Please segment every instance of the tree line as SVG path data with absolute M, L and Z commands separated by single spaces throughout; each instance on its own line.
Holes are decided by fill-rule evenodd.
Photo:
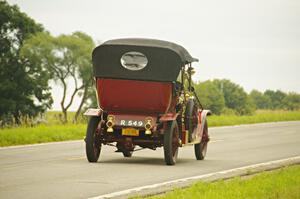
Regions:
M 18 7 L 9 5 L 6 1 L 0 0 L 0 126 L 13 123 L 21 124 L 22 119 L 33 118 L 49 109 L 53 103 L 49 82 L 52 81 L 61 86 L 63 95 L 60 102 L 63 124 L 68 122 L 67 116 L 68 111 L 74 100 L 75 96 L 80 97 L 80 102 L 73 120 L 75 122 L 85 106 L 89 106 L 96 101 L 93 86 L 91 55 L 92 51 L 95 46 L 93 39 L 88 35 L 82 32 L 77 32 L 67 35 L 52 36 L 42 25 L 37 23 L 24 13 L 20 11 Z M 228 80 L 212 80 L 214 81 L 196 82 L 194 85 L 202 104 L 216 114 L 227 113 L 233 113 L 242 115 L 247 114 L 252 114 L 255 109 L 282 109 L 295 110 L 300 108 L 300 96 L 296 93 L 285 93 L 281 91 L 276 91 L 268 90 L 263 93 L 255 90 L 248 94 L 244 91 L 242 87 Z M 71 91 L 69 84 L 72 81 L 75 86 Z M 68 93 L 71 98 L 66 98 Z
M 210 80 L 203 82 L 198 82 L 194 85 L 196 93 L 198 94 L 200 100 L 204 106 L 204 107 L 209 109 L 215 114 L 235 114 L 242 115 L 253 114 L 256 109 L 269 109 L 300 110 L 300 94 L 293 92 L 286 93 L 282 91 L 278 90 L 266 90 L 265 92 L 261 92 L 257 90 L 252 90 L 249 94 L 240 86 L 226 79 L 216 79 L 214 80 Z

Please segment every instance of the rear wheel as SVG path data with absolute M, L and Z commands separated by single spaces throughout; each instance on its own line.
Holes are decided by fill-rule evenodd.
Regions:
M 200 143 L 194 145 L 195 155 L 195 156 L 197 160 L 203 160 L 205 158 L 207 150 L 208 140 L 208 130 L 207 121 L 205 120 L 203 132 L 202 139 Z
M 101 143 L 99 138 L 100 134 L 101 133 L 96 131 L 98 131 L 97 128 L 100 121 L 100 117 L 91 117 L 88 124 L 86 135 L 86 140 L 85 138 L 86 144 L 86 155 L 89 162 L 97 162 L 99 158 L 101 150 Z
M 174 165 L 176 162 L 178 153 L 179 143 L 179 132 L 177 122 L 176 120 L 174 121 L 167 122 L 166 128 L 164 134 L 164 155 L 165 163 L 168 165 Z

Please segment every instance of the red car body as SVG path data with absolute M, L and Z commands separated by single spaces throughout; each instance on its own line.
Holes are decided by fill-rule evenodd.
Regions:
M 156 82 L 146 81 L 132 80 L 110 79 L 105 79 L 97 78 L 97 92 L 100 108 L 109 112 L 122 113 L 129 114 L 127 113 L 138 114 L 163 114 L 175 107 L 170 107 L 172 103 L 172 83 L 166 82 Z

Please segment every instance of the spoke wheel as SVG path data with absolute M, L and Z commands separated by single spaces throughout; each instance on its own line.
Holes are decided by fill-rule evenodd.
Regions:
M 98 131 L 98 125 L 100 121 L 100 117 L 91 117 L 88 124 L 86 135 L 86 140 L 85 138 L 86 144 L 86 155 L 89 162 L 97 162 L 99 158 L 101 150 L 101 146 L 100 137 L 99 139 L 100 133 L 96 131 Z
M 194 145 L 195 155 L 196 159 L 199 160 L 203 160 L 205 158 L 207 150 L 208 140 L 208 129 L 207 122 L 205 119 L 205 122 L 203 132 L 202 139 L 200 143 Z
M 166 128 L 164 134 L 164 155 L 165 163 L 168 165 L 174 165 L 176 162 L 178 154 L 179 142 L 179 132 L 177 122 L 176 120 L 174 121 L 167 122 Z

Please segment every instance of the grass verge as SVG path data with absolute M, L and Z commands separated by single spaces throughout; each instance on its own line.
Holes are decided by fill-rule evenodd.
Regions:
M 247 115 L 243 116 L 233 115 L 223 115 L 217 116 L 219 115 L 213 115 L 209 117 L 208 118 L 208 124 L 210 127 L 219 126 L 227 126 L 231 125 L 250 124 L 259 123 L 270 122 L 289 121 L 293 121 L 300 120 L 300 111 L 285 111 L 281 110 L 279 111 L 263 110 L 259 110 L 253 115 Z
M 47 125 L 42 125 L 35 127 L 29 128 L 31 127 L 23 127 L 3 129 L 0 130 L 0 146 L 22 145 L 26 144 L 30 144 L 50 142 L 61 141 L 72 140 L 83 139 L 86 129 L 86 125 L 82 124 L 70 124 L 66 125 L 53 125 L 45 126 Z
M 195 184 L 188 188 L 181 189 L 177 188 L 174 191 L 161 195 L 149 197 L 148 199 L 175 199 L 192 198 L 211 199 L 239 199 L 243 198 L 254 199 L 300 199 L 300 165 L 296 165 L 268 172 L 264 172 L 253 176 L 249 178 L 245 178 L 237 177 L 233 179 L 229 180 L 222 180 L 215 182 L 211 183 L 207 182 L 199 182 Z
M 71 140 L 82 139 L 85 135 L 87 120 L 85 117 L 81 119 L 81 123 L 76 125 L 72 124 L 63 125 L 59 123 L 58 116 L 59 118 L 59 112 L 49 112 L 46 116 L 48 124 L 40 125 L 33 127 L 26 127 L 8 128 L 0 129 L 0 147 L 6 146 L 30 144 L 39 143 Z M 225 115 L 218 116 L 214 115 L 208 118 L 208 123 L 209 127 L 218 126 L 238 125 L 243 124 L 249 124 L 267 122 L 287 121 L 300 120 L 300 111 L 268 111 L 264 110 L 262 111 L 257 111 L 255 115 L 247 116 Z M 72 113 L 69 114 L 70 118 L 75 114 L 71 112 Z

